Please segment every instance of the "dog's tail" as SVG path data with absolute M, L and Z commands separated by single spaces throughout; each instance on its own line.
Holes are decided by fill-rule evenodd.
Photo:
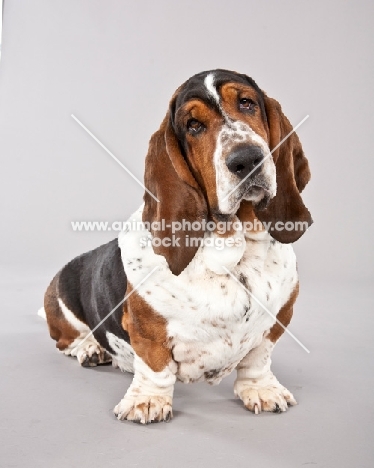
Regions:
M 39 317 L 44 318 L 42 319 L 46 320 L 46 313 L 44 307 L 43 307 L 39 309 L 37 313 Z

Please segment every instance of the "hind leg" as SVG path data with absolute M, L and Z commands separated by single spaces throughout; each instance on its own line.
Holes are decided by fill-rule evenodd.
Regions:
M 60 350 L 64 355 L 76 357 L 79 363 L 84 367 L 94 367 L 98 365 L 108 364 L 112 362 L 112 358 L 107 352 L 96 340 L 90 333 L 89 328 L 88 331 L 81 334 L 65 348 Z M 58 348 L 58 343 L 56 345 Z
M 91 333 L 89 327 L 75 316 L 71 310 L 69 310 L 58 295 L 58 285 L 59 273 L 52 281 L 47 290 L 45 295 L 44 304 L 45 313 L 51 337 L 56 341 L 56 347 L 65 355 L 77 357 L 78 362 L 85 367 L 91 367 L 111 362 L 111 357 L 97 341 Z

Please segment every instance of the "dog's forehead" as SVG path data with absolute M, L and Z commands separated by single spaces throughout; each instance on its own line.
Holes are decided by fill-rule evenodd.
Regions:
M 181 86 L 176 94 L 174 102 L 174 111 L 178 110 L 183 105 L 190 100 L 194 99 L 198 99 L 204 102 L 211 107 L 218 107 L 219 91 L 222 86 L 227 83 L 235 83 L 248 86 L 254 89 L 260 98 L 263 98 L 263 93 L 252 78 L 232 71 L 217 69 L 199 73 L 191 77 L 183 84 Z

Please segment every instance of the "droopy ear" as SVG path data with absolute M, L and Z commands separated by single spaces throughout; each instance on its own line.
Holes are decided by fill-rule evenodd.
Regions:
M 292 243 L 299 239 L 313 222 L 310 213 L 304 204 L 300 194 L 310 179 L 310 172 L 308 162 L 303 152 L 302 147 L 297 135 L 294 131 L 272 154 L 276 169 L 277 193 L 265 210 L 255 210 L 256 215 L 262 222 L 271 223 L 269 233 L 273 238 L 282 243 Z M 265 96 L 265 106 L 268 122 L 270 138 L 270 150 L 276 147 L 292 130 L 292 126 L 282 111 L 280 104 L 274 99 Z M 278 221 L 282 222 L 283 230 L 277 229 L 276 225 Z
M 150 223 L 153 240 L 152 244 L 155 253 L 164 256 L 173 274 L 178 275 L 183 271 L 193 258 L 198 248 L 198 240 L 194 242 L 193 247 L 190 246 L 190 237 L 197 239 L 204 237 L 204 232 L 201 228 L 203 219 L 207 218 L 207 205 L 201 189 L 192 174 L 182 153 L 170 119 L 169 111 L 160 128 L 151 138 L 145 164 L 145 187 L 160 201 L 158 202 L 145 191 L 144 197 L 145 205 L 143 213 L 143 222 Z M 191 223 L 199 221 L 197 231 L 183 228 L 183 220 Z M 172 223 L 178 228 L 173 235 L 172 228 Z

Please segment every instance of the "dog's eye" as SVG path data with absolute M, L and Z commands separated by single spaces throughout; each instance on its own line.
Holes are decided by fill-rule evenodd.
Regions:
M 198 121 L 199 120 L 194 119 L 190 119 L 187 123 L 187 129 L 191 135 L 196 135 L 201 132 L 204 128 L 203 124 Z
M 253 112 L 255 110 L 256 104 L 252 99 L 246 98 L 241 98 L 239 101 L 239 109 L 243 111 L 249 112 Z

